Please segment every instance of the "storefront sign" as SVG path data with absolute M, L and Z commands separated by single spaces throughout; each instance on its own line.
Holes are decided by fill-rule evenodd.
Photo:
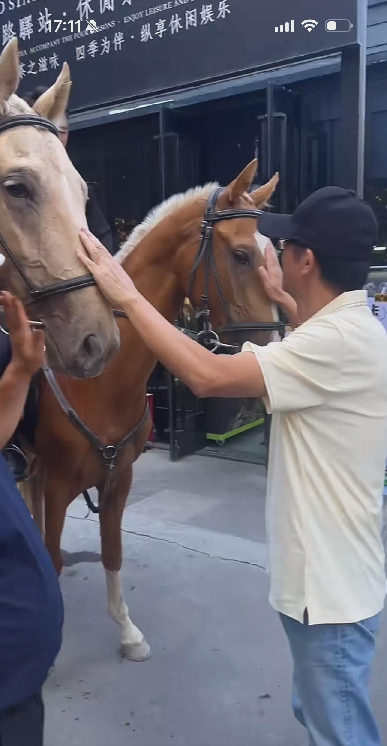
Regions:
M 292 4 L 285 0 L 216 0 L 207 4 L 199 0 L 170 0 L 152 4 L 150 0 L 0 0 L 0 45 L 17 35 L 21 48 L 22 91 L 52 83 L 65 59 L 70 64 L 74 81 L 71 109 L 80 109 L 171 90 L 208 80 L 220 78 L 293 59 L 326 53 L 357 41 L 356 0 L 324 0 L 324 4 L 311 0 L 299 0 Z

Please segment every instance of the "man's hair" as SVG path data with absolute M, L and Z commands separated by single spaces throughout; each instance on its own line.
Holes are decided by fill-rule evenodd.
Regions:
M 369 272 L 369 266 L 365 267 L 364 262 L 355 262 L 348 260 L 338 260 L 315 251 L 312 249 L 314 255 L 320 270 L 321 276 L 324 282 L 335 290 L 341 293 L 362 289 L 366 283 Z M 307 249 L 297 245 L 296 248 L 300 254 Z

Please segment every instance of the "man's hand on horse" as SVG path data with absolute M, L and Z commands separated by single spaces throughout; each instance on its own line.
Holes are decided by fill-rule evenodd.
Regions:
M 113 258 L 102 244 L 89 231 L 82 229 L 80 236 L 86 252 L 78 251 L 78 256 L 94 277 L 100 289 L 109 301 L 113 307 L 120 307 L 125 303 L 138 294 L 133 282 L 116 259 Z
M 274 247 L 271 241 L 269 239 L 265 249 L 265 264 L 258 269 L 266 292 L 268 296 L 273 302 L 278 303 L 282 301 L 284 293 L 283 288 L 283 273 Z
M 31 377 L 38 372 L 45 362 L 45 334 L 43 330 L 33 329 L 29 322 L 23 305 L 21 301 L 8 292 L 0 292 L 0 303 L 3 307 L 7 326 L 10 336 L 12 348 L 12 365 L 22 374 Z
M 272 243 L 269 239 L 265 249 L 265 262 L 263 266 L 259 267 L 259 271 L 265 291 L 269 298 L 280 306 L 287 317 L 289 322 L 294 328 L 298 326 L 299 322 L 297 305 L 293 298 L 283 288 L 283 274 L 277 254 L 277 253 Z

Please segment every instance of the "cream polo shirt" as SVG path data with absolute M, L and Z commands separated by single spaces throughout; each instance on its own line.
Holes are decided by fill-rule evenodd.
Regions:
M 307 609 L 310 624 L 356 622 L 374 615 L 383 608 L 386 589 L 383 544 L 381 538 L 382 496 L 387 445 L 387 335 L 382 326 L 367 307 L 364 290 L 342 294 L 281 342 L 259 347 L 247 342 L 242 350 L 254 353 L 262 370 L 268 394 L 267 410 L 273 414 L 270 445 L 267 502 L 267 526 L 271 582 L 270 602 L 275 609 L 301 622 Z

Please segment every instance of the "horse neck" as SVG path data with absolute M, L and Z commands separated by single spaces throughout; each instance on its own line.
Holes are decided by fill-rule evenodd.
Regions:
M 179 229 L 179 222 L 172 214 L 151 230 L 128 255 L 122 263 L 123 268 L 132 279 L 137 289 L 161 314 L 171 322 L 175 321 L 184 299 L 185 293 L 178 266 L 178 254 L 189 250 L 189 244 L 196 239 L 195 225 L 192 231 L 187 231 L 187 224 L 183 221 L 184 225 Z

